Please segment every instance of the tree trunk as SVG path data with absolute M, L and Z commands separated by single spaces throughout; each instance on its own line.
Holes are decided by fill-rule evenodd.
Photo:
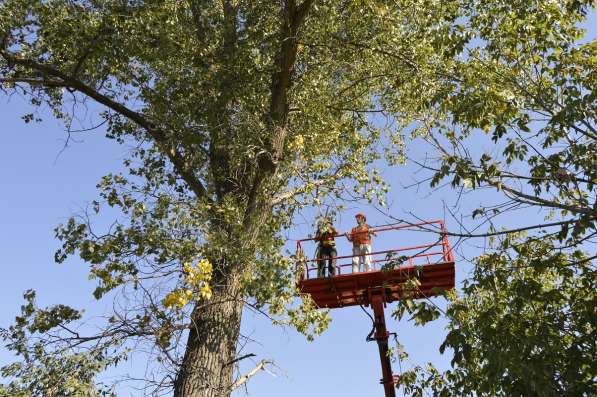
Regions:
M 223 285 L 214 288 L 212 297 L 207 305 L 201 304 L 196 306 L 191 316 L 193 325 L 190 330 L 183 362 L 178 374 L 175 384 L 174 397 L 225 397 L 230 395 L 233 382 L 232 377 L 237 344 L 240 330 L 240 325 L 243 306 L 239 277 L 232 275 L 225 278 Z

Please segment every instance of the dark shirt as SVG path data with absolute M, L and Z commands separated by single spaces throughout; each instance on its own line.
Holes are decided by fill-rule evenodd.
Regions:
M 320 246 L 325 247 L 335 247 L 335 242 L 334 238 L 337 232 L 333 227 L 328 227 L 325 229 L 318 229 L 315 238 L 319 243 Z

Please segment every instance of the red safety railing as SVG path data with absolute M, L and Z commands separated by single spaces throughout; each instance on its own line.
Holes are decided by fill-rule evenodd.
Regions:
M 372 271 L 380 270 L 383 265 L 394 261 L 399 266 L 421 266 L 442 263 L 454 262 L 454 257 L 445 232 L 445 227 L 442 219 L 411 224 L 406 223 L 370 228 L 370 232 L 377 233 L 393 230 L 414 231 L 432 233 L 437 234 L 437 241 L 425 244 L 374 251 L 368 254 L 352 255 L 340 255 L 330 258 L 319 258 L 307 259 L 303 249 L 303 242 L 316 241 L 315 237 L 298 240 L 296 245 L 297 273 L 303 272 L 303 279 L 317 278 L 318 261 L 340 260 L 369 255 L 371 257 Z M 336 263 L 336 276 L 352 273 L 352 262 L 341 264 Z M 339 233 L 334 237 L 343 237 L 346 233 Z M 315 275 L 310 274 L 314 271 Z

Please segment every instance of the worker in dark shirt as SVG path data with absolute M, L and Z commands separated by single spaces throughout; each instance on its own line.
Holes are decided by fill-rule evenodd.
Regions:
M 328 218 L 319 225 L 315 238 L 318 243 L 318 247 L 316 253 L 316 257 L 318 260 L 318 277 L 326 277 L 325 270 L 326 261 L 327 259 L 328 277 L 334 276 L 335 272 L 337 252 L 334 238 L 337 234 L 336 230 L 332 225 L 332 223 Z

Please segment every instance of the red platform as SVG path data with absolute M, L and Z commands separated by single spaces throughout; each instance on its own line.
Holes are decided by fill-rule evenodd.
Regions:
M 355 305 L 369 306 L 371 299 L 371 294 L 383 294 L 383 302 L 390 302 L 405 298 L 422 298 L 434 296 L 444 291 L 454 288 L 455 271 L 454 262 L 445 262 L 431 265 L 426 265 L 419 267 L 409 266 L 387 271 L 381 270 L 359 273 L 340 275 L 328 278 L 319 278 L 302 280 L 299 284 L 300 291 L 311 295 L 318 307 L 325 308 L 336 308 Z M 404 288 L 405 282 L 413 278 L 419 279 L 420 285 L 415 290 Z
M 381 238 L 381 232 L 387 235 L 394 234 L 393 239 L 400 241 L 400 232 L 413 231 L 422 232 L 434 241 L 424 244 L 371 252 L 372 262 L 379 269 L 367 272 L 351 273 L 352 263 L 336 265 L 336 275 L 332 277 L 317 278 L 317 259 L 308 259 L 297 263 L 297 272 L 303 276 L 297 284 L 301 292 L 310 294 L 317 305 L 322 308 L 336 308 L 357 305 L 369 306 L 372 294 L 381 295 L 385 304 L 404 298 L 422 298 L 435 296 L 444 291 L 454 288 L 455 282 L 454 258 L 441 220 L 413 224 L 400 224 L 370 229 L 378 234 L 375 240 Z M 420 284 L 416 289 L 404 287 L 408 279 L 417 279 Z M 310 238 L 297 241 L 297 252 L 303 252 L 302 243 L 315 240 Z M 337 256 L 335 260 L 352 259 L 352 255 Z M 341 233 L 336 239 L 343 238 Z M 398 234 L 388 233 L 392 231 L 398 232 Z M 400 257 L 400 264 L 396 259 Z M 383 270 L 384 266 L 389 270 Z

